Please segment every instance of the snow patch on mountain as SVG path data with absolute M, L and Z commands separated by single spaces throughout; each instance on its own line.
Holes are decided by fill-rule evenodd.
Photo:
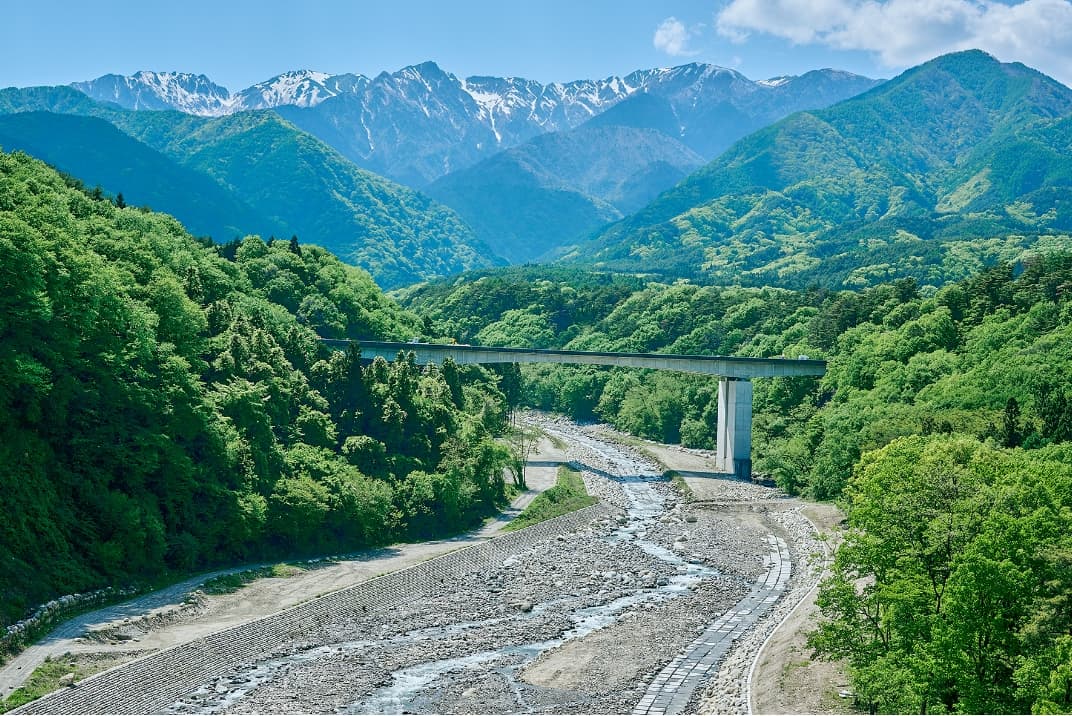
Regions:
M 283 73 L 269 80 L 254 85 L 234 95 L 235 110 L 262 109 L 288 105 L 303 107 L 312 107 L 327 99 L 343 93 L 361 91 L 369 82 L 368 77 L 352 74 L 335 75 L 311 70 L 297 70 Z
M 129 77 L 111 74 L 90 81 L 73 83 L 74 87 L 95 99 L 113 102 L 132 109 L 158 110 L 173 109 L 187 113 L 205 116 L 216 116 L 233 112 L 230 93 L 227 89 L 215 84 L 204 75 L 179 72 L 160 72 L 140 71 Z
M 309 107 L 345 92 L 357 92 L 368 84 L 368 78 L 352 74 L 333 75 L 311 70 L 298 70 L 287 72 L 234 94 L 205 76 L 179 72 L 140 71 L 130 76 L 110 74 L 88 81 L 72 83 L 72 86 L 97 100 L 113 102 L 128 109 L 141 110 L 177 110 L 188 114 L 211 117 L 227 115 L 238 111 L 269 108 L 286 105 Z
M 796 77 L 779 77 L 754 82 L 733 69 L 702 63 L 635 71 L 629 75 L 546 84 L 518 77 L 472 76 L 462 79 L 429 61 L 369 77 L 353 74 L 333 75 L 308 69 L 286 72 L 234 94 L 198 74 L 140 72 L 130 78 L 111 75 L 74 85 L 95 99 L 111 101 L 131 109 L 173 109 L 204 116 L 216 116 L 244 110 L 279 108 L 288 120 L 325 141 L 364 168 L 417 187 L 429 184 L 450 168 L 467 167 L 496 152 L 519 145 L 541 134 L 574 129 L 622 105 L 603 125 L 657 129 L 704 157 L 714 157 L 740 136 L 795 111 L 827 105 L 873 86 L 874 81 L 847 73 L 818 70 Z
M 762 80 L 757 80 L 756 84 L 767 87 L 778 87 L 783 86 L 796 78 L 792 76 L 781 76 Z

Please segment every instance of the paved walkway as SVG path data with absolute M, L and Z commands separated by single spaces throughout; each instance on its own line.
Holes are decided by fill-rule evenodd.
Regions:
M 769 534 L 766 538 L 770 547 L 768 558 L 768 569 L 745 598 L 711 624 L 700 636 L 658 674 L 634 710 L 633 714 L 679 714 L 684 713 L 695 690 L 717 671 L 719 663 L 736 640 L 748 630 L 782 596 L 789 582 L 792 566 L 788 547 L 784 540 Z

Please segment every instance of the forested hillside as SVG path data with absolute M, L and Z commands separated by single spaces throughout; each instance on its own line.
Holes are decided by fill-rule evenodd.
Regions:
M 1029 246 L 1072 248 L 1072 165 L 1069 160 L 1072 89 L 1019 63 L 1003 64 L 983 52 L 971 51 L 938 57 L 856 97 L 825 109 L 798 113 L 742 139 L 712 162 L 635 214 L 608 228 L 592 242 L 581 244 L 571 260 L 605 270 L 642 271 L 666 280 L 682 277 L 725 285 L 860 288 L 911 276 L 924 286 L 941 286 L 1001 260 L 1011 260 Z
M 194 236 L 210 236 L 223 243 L 252 230 L 283 229 L 283 225 L 276 227 L 210 177 L 186 167 L 131 137 L 103 119 L 47 112 L 22 112 L 0 116 L 0 147 L 7 151 L 23 151 L 79 179 L 89 187 L 98 187 L 112 195 L 122 194 L 124 203 L 134 206 L 147 206 L 180 218 L 185 226 Z
M 0 114 L 13 116 L 5 120 L 4 130 L 12 146 L 26 149 L 91 185 L 111 179 L 122 185 L 101 184 L 107 193 L 144 194 L 158 182 L 163 157 L 171 161 L 168 175 L 179 179 L 173 190 L 181 195 L 192 185 L 222 200 L 221 210 L 236 209 L 221 227 L 221 215 L 189 200 L 173 197 L 166 204 L 181 221 L 191 220 L 200 229 L 223 229 L 229 233 L 212 237 L 221 243 L 233 239 L 234 231 L 289 237 L 296 234 L 304 241 L 323 246 L 340 257 L 369 271 L 382 287 L 395 287 L 430 277 L 501 263 L 452 210 L 413 190 L 361 169 L 331 148 L 270 111 L 253 111 L 211 119 L 169 111 L 133 111 L 94 101 L 70 87 L 0 90 Z M 27 111 L 100 118 L 128 136 L 125 142 L 91 124 L 25 118 Z M 101 155 L 102 138 L 115 148 L 129 150 Z M 52 142 L 41 136 L 50 126 L 63 136 Z M 207 212 L 215 218 L 210 225 L 203 220 Z
M 386 299 L 365 272 L 342 264 L 323 249 L 290 241 L 267 243 L 255 237 L 217 248 L 198 243 L 171 217 L 112 204 L 24 154 L 0 154 L 0 484 L 0 622 L 16 620 L 29 606 L 61 594 L 234 560 L 363 547 L 407 535 L 428 536 L 460 529 L 493 509 L 504 497 L 503 469 L 510 455 L 491 438 L 504 426 L 505 402 L 496 377 L 477 368 L 423 369 L 406 360 L 362 366 L 355 355 L 327 350 L 315 335 L 406 339 L 423 331 L 423 322 Z
M 830 364 L 825 377 L 755 380 L 754 466 L 790 492 L 843 502 L 850 527 L 819 600 L 825 620 L 811 642 L 821 655 L 847 659 L 859 709 L 887 713 L 1058 713 L 1072 710 L 1070 617 L 1072 524 L 1072 253 L 1030 256 L 1015 265 L 1001 264 L 936 291 L 922 292 L 908 279 L 858 292 L 698 287 L 686 283 L 663 285 L 582 272 L 518 270 L 410 289 L 403 300 L 437 326 L 466 342 L 595 350 L 826 358 Z M 585 419 L 597 418 L 644 437 L 711 448 L 716 429 L 716 379 L 663 372 L 547 365 L 524 367 L 524 397 L 534 405 Z
M 595 230 L 638 209 L 704 163 L 699 156 L 677 140 L 657 130 L 601 124 L 565 132 L 547 133 L 467 168 L 450 173 L 424 188 L 429 195 L 454 209 L 471 226 L 478 237 L 500 255 L 514 263 L 532 261 L 583 238 Z
M 1036 447 L 1072 439 L 1072 255 L 1032 257 L 1015 266 L 1003 264 L 924 296 L 910 279 L 878 286 L 862 292 L 701 287 L 690 284 L 641 284 L 637 279 L 579 272 L 522 269 L 423 286 L 402 293 L 402 302 L 426 317 L 439 332 L 454 335 L 460 342 L 594 350 L 824 358 L 830 362 L 826 377 L 755 381 L 755 466 L 788 490 L 826 499 L 838 496 L 861 454 L 900 436 L 959 432 L 1003 445 Z M 525 366 L 526 396 L 536 406 L 563 411 L 580 419 L 600 418 L 644 437 L 702 447 L 714 446 L 717 382 L 705 377 L 590 367 Z

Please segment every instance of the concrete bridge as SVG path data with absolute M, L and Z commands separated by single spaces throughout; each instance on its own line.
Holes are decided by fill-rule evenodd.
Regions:
M 601 352 L 436 344 L 409 342 L 354 341 L 360 349 L 362 357 L 371 360 L 379 356 L 392 361 L 401 352 L 413 352 L 418 364 L 441 363 L 448 357 L 461 364 L 526 363 L 556 363 L 585 364 L 666 370 L 719 376 L 716 444 L 717 458 L 724 470 L 744 479 L 749 479 L 751 474 L 752 377 L 822 376 L 826 370 L 826 361 L 807 359 L 783 359 L 639 353 Z M 325 344 L 344 349 L 351 345 L 349 340 L 321 339 Z

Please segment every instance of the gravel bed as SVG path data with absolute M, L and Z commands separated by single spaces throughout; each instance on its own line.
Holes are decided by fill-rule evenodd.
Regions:
M 599 438 L 594 431 L 560 419 L 538 416 L 532 419 L 548 432 L 568 437 L 567 457 L 580 469 L 588 491 L 621 510 L 619 516 L 597 521 L 576 532 L 543 541 L 487 570 L 453 580 L 428 597 L 388 613 L 343 615 L 276 648 L 271 655 L 221 675 L 172 707 L 174 712 L 231 713 L 355 712 L 412 713 L 630 713 L 654 676 L 714 620 L 744 597 L 763 570 L 771 519 L 789 541 L 818 545 L 807 521 L 794 512 L 770 506 L 758 511 L 749 506 L 691 505 L 684 501 L 654 463 L 637 451 Z M 744 676 L 764 637 L 762 624 L 778 624 L 780 610 L 810 588 L 805 575 L 794 575 L 790 595 L 730 652 L 711 685 L 695 702 L 718 711 L 741 710 Z M 774 492 L 767 488 L 727 480 L 726 499 L 755 500 Z

